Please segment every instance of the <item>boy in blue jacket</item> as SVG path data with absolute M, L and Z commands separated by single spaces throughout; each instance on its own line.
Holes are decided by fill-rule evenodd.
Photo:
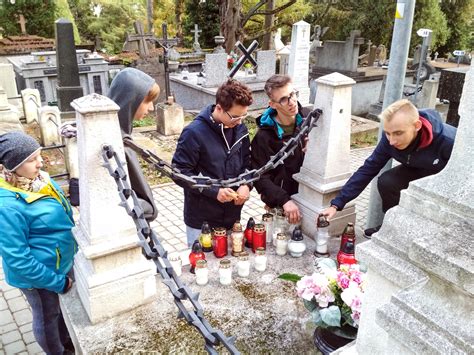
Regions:
M 392 157 L 401 164 L 381 174 L 378 180 L 377 185 L 382 201 L 383 212 L 399 204 L 401 190 L 408 188 L 409 182 L 440 172 L 446 165 L 450 157 L 452 150 L 456 133 L 456 128 L 443 123 L 438 112 L 430 109 L 419 110 L 408 100 L 404 99 L 395 102 L 386 108 L 381 115 L 384 128 L 384 134 L 373 152 L 347 182 L 336 198 L 331 201 L 331 206 L 322 212 L 331 219 L 336 213 L 344 208 L 345 204 L 357 197 Z M 379 226 L 365 230 L 365 235 L 369 238 L 381 228 Z
M 201 174 L 215 179 L 227 179 L 236 177 L 250 168 L 250 144 L 249 135 L 246 127 L 242 122 L 247 115 L 248 108 L 253 101 L 250 89 L 240 82 L 234 80 L 230 80 L 220 86 L 216 94 L 216 104 L 205 107 L 198 115 L 183 131 L 179 139 L 175 153 L 171 163 L 184 174 L 189 176 Z M 230 188 L 220 188 L 214 187 L 200 191 L 189 187 L 178 180 L 175 182 L 184 188 L 184 216 L 188 245 L 191 245 L 198 238 L 203 222 L 207 221 L 211 228 L 220 227 L 231 228 L 235 221 L 240 219 L 241 210 L 245 201 L 249 198 L 250 188 L 246 185 L 242 185 L 234 190 Z

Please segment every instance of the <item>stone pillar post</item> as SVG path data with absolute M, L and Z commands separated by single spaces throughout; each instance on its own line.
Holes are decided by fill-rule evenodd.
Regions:
M 474 353 L 474 344 L 472 315 L 474 311 L 474 267 L 472 259 L 472 246 L 474 242 L 474 149 L 472 143 L 474 139 L 474 62 L 466 77 L 459 111 L 461 118 L 452 154 L 447 166 L 439 173 L 410 183 L 409 188 L 402 191 L 400 204 L 387 212 L 381 230 L 368 242 L 357 245 L 356 256 L 368 265 L 369 272 L 363 305 L 357 345 L 357 353 L 402 353 L 406 354 L 457 353 Z
M 79 251 L 75 259 L 75 269 L 77 289 L 82 303 L 91 322 L 95 323 L 148 302 L 156 292 L 156 285 L 152 263 L 148 262 L 141 253 L 141 249 L 137 244 L 138 239 L 135 226 L 123 207 L 118 206 L 120 201 L 115 182 L 104 167 L 101 153 L 103 144 L 111 144 L 124 161 L 123 144 L 117 114 L 119 107 L 108 98 L 96 94 L 92 94 L 73 101 L 72 106 L 76 111 L 78 148 L 79 156 L 80 195 L 81 203 L 79 224 L 73 231 L 79 246 Z
M 58 145 L 62 144 L 61 138 L 58 131 L 58 127 L 61 125 L 61 121 L 60 112 L 57 106 L 43 106 L 38 109 L 39 123 L 42 145 L 48 147 L 46 146 Z
M 6 133 L 10 131 L 17 131 L 15 130 L 23 131 L 23 129 L 19 119 L 19 114 L 16 108 L 8 103 L 7 94 L 1 85 L 0 87 L 0 134 Z
M 27 88 L 21 91 L 21 94 L 24 111 L 25 118 L 27 123 L 31 123 L 34 121 L 38 121 L 38 110 L 41 106 L 41 102 L 39 90 Z
M 79 179 L 79 167 L 77 141 L 77 137 L 72 137 L 70 138 L 63 138 L 65 145 L 65 161 L 67 170 L 70 178 L 75 178 Z
M 293 80 L 294 87 L 299 91 L 299 100 L 302 105 L 306 105 L 309 104 L 309 97 L 310 93 L 309 86 L 309 62 L 310 40 L 310 34 L 311 28 L 310 24 L 304 21 L 299 21 L 292 26 L 291 48 L 290 57 L 289 59 L 288 74 Z
M 352 87 L 355 83 L 354 80 L 339 73 L 333 73 L 316 79 L 318 87 L 315 107 L 323 109 L 323 114 L 318 123 L 318 127 L 314 128 L 309 136 L 308 149 L 300 173 L 293 175 L 299 183 L 299 192 L 293 196 L 303 214 L 302 228 L 306 235 L 314 235 L 316 231 L 315 216 L 328 206 L 351 175 L 350 166 L 351 97 Z M 340 234 L 347 223 L 355 221 L 355 206 L 353 202 L 346 205 L 343 211 L 339 212 L 331 222 L 330 235 Z

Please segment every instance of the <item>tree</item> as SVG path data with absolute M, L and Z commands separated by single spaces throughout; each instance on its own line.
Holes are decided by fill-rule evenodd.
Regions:
M 190 30 L 194 29 L 194 24 L 197 24 L 202 31 L 200 39 L 200 43 L 203 48 L 211 48 L 215 47 L 214 37 L 220 34 L 219 21 L 215 20 L 219 18 L 219 5 L 217 0 L 206 0 L 204 3 L 199 0 L 187 0 L 185 4 L 185 11 L 187 16 L 184 20 L 184 33 L 188 33 L 191 34 Z M 192 35 L 184 36 L 188 45 L 192 45 Z
M 18 23 L 18 17 L 21 13 L 26 20 L 26 31 L 28 34 L 32 34 L 48 38 L 54 38 L 54 23 L 56 19 L 57 8 L 54 1 L 30 0 L 16 0 L 14 5 L 7 0 L 2 0 L 0 4 L 0 31 L 3 36 L 14 35 L 20 35 L 21 33 L 20 25 Z
M 442 56 L 455 50 L 472 50 L 473 46 L 472 42 L 474 39 L 473 31 L 474 17 L 474 0 L 442 0 L 440 6 L 440 7 L 446 18 L 449 32 L 445 45 L 439 45 L 436 49 Z
M 68 2 L 65 0 L 58 0 L 56 1 L 57 7 L 57 18 L 64 18 L 72 22 L 73 27 L 74 39 L 76 44 L 80 44 L 81 40 L 79 32 L 76 23 L 75 25 L 75 20 L 71 12 Z
M 431 29 L 433 33 L 432 37 L 431 48 L 435 48 L 446 43 L 447 38 L 449 34 L 449 31 L 446 18 L 439 5 L 439 0 L 417 0 L 415 6 L 415 12 L 413 28 L 410 46 L 413 50 L 417 44 L 421 44 L 422 40 L 416 33 L 417 29 L 424 28 Z

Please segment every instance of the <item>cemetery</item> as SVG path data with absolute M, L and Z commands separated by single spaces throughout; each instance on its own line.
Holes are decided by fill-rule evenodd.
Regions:
M 354 6 L 340 2 L 276 1 L 221 1 L 146 2 L 64 1 L 64 6 L 46 3 L 33 10 L 22 2 L 10 0 L 0 4 L 0 148 L 0 219 L 8 215 L 7 190 L 22 201 L 24 191 L 15 185 L 2 145 L 5 137 L 19 131 L 35 139 L 41 148 L 42 169 L 60 186 L 72 207 L 71 237 L 75 242 L 73 273 L 69 273 L 58 303 L 71 342 L 60 340 L 65 354 L 139 353 L 220 354 L 469 354 L 474 353 L 473 299 L 474 173 L 473 145 L 474 137 L 474 52 L 468 35 L 451 36 L 452 32 L 473 27 L 474 5 L 461 5 L 454 11 L 450 1 L 398 1 L 381 10 L 378 4 Z M 178 168 L 174 157 L 203 108 L 216 103 L 219 88 L 231 79 L 249 87 L 253 100 L 242 117 L 219 104 L 211 108 L 246 126 L 250 143 L 262 128 L 261 119 L 272 107 L 275 135 L 283 128 L 282 143 L 262 166 L 249 165 L 237 176 L 215 177 L 200 171 Z M 11 255 L 6 238 L 19 238 L 9 226 L 0 239 L 0 354 L 48 354 L 33 317 L 35 309 L 22 286 L 11 285 Z M 238 220 L 228 228 L 203 222 L 191 244 L 188 239 L 191 228 L 185 221 L 190 195 L 211 196 L 219 203 L 220 190 L 233 189 L 232 205 L 241 198 L 239 187 L 250 187 Z M 386 210 L 381 181 L 388 170 L 419 169 L 416 154 L 440 140 L 434 123 L 423 116 L 424 109 L 436 111 L 445 132 L 454 131 L 450 149 L 437 152 L 429 172 L 406 183 L 395 206 Z M 139 107 L 125 107 L 132 123 L 129 135 L 123 125 L 121 102 L 112 100 L 113 80 L 128 67 L 137 70 L 159 86 L 151 109 L 139 119 L 137 113 L 151 93 L 144 94 Z M 296 148 L 305 153 L 299 172 L 291 176 L 299 190 L 289 197 L 299 214 L 298 223 L 290 223 L 291 214 L 284 205 L 269 206 L 258 183 L 272 170 L 283 169 L 296 159 Z M 405 149 L 396 147 L 390 129 L 398 113 L 386 117 L 387 108 L 402 99 L 414 106 L 420 126 Z M 267 83 L 276 75 L 290 76 L 291 93 L 275 101 Z M 157 211 L 157 217 L 147 218 L 146 201 L 132 170 L 138 168 Z M 356 194 L 347 189 L 359 175 L 370 175 L 368 166 L 381 165 L 375 177 Z M 210 121 L 218 127 L 227 156 L 235 147 L 227 141 L 230 128 L 211 114 Z M 289 136 L 278 115 L 293 103 L 297 106 Z M 386 164 L 377 160 L 384 143 L 390 148 Z M 56 275 L 63 257 L 58 243 L 55 251 Z M 54 201 L 46 195 L 25 204 L 27 209 L 39 201 Z M 443 28 L 435 17 L 422 18 L 432 11 L 444 18 Z M 199 146 L 187 154 L 205 155 Z M 427 128 L 432 136 L 427 144 L 423 135 Z M 350 201 L 339 207 L 341 196 Z M 407 153 L 408 161 L 396 156 Z M 206 208 L 202 199 L 197 210 Z

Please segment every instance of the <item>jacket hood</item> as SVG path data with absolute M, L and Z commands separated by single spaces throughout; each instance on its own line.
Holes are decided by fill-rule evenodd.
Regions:
M 132 127 L 133 118 L 139 106 L 155 83 L 155 80 L 145 73 L 139 70 L 132 68 L 125 68 L 116 75 L 112 82 L 109 90 L 108 97 L 114 101 L 120 108 L 118 115 L 121 130 L 123 135 L 130 135 L 132 131 Z
M 274 127 L 279 139 L 282 139 L 284 131 L 280 125 L 275 118 L 277 114 L 276 110 L 270 107 L 268 107 L 261 116 L 257 118 L 256 123 L 261 128 L 270 127 Z M 303 119 L 300 113 L 296 113 L 296 125 L 299 126 L 303 123 Z

